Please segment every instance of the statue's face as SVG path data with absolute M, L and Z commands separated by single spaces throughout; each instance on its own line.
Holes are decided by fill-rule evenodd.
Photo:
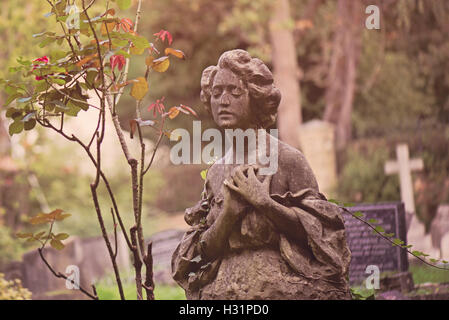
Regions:
M 231 71 L 227 69 L 220 69 L 215 76 L 212 88 L 211 107 L 213 118 L 219 127 L 224 128 L 234 129 L 238 128 L 245 129 L 249 128 L 254 121 L 251 114 L 249 92 L 241 79 Z

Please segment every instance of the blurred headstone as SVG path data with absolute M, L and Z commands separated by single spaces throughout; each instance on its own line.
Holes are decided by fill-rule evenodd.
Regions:
M 152 241 L 153 245 L 152 246 L 153 266 L 154 270 L 154 280 L 156 284 L 175 284 L 171 274 L 171 262 L 173 253 L 180 242 L 185 232 L 184 230 L 167 230 L 155 234 L 150 237 L 146 242 Z
M 312 120 L 301 125 L 299 131 L 299 138 L 302 151 L 313 171 L 317 180 L 320 190 L 326 197 L 331 198 L 337 183 L 337 170 L 335 144 L 334 145 L 335 130 L 334 125 L 328 122 L 317 120 Z
M 447 260 L 449 260 L 449 243 L 444 243 L 449 241 L 449 238 L 444 236 L 449 234 L 449 204 L 445 204 L 439 206 L 436 214 L 432 221 L 430 229 L 431 236 L 432 242 L 433 247 L 440 250 L 440 258 Z

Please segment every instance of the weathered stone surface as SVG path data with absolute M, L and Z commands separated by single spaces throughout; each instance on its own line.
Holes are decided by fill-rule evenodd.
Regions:
M 267 134 L 266 143 L 270 146 L 268 155 L 275 155 L 278 162 L 278 170 L 270 176 L 264 176 L 261 172 L 264 166 L 259 163 L 235 164 L 233 157 L 237 151 L 233 149 L 209 168 L 202 198 L 195 207 L 186 210 L 186 221 L 191 227 L 185 234 L 173 255 L 172 263 L 173 277 L 186 291 L 187 299 L 351 299 L 347 280 L 350 254 L 346 241 L 344 222 L 339 207 L 327 201 L 319 191 L 315 176 L 302 153 Z M 205 68 L 201 81 L 201 98 L 218 126 L 224 129 L 251 129 L 266 128 L 273 124 L 280 99 L 280 93 L 274 86 L 271 72 L 261 60 L 252 57 L 244 50 L 234 50 L 223 53 L 217 65 Z M 244 159 L 249 159 L 249 150 L 244 150 Z M 258 137 L 257 148 L 262 140 Z

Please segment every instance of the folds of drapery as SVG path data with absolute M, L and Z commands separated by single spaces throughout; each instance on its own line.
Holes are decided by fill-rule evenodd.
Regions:
M 350 252 L 346 242 L 344 223 L 340 208 L 336 205 L 327 201 L 324 196 L 314 189 L 304 189 L 294 193 L 287 192 L 282 195 L 272 194 L 271 198 L 285 207 L 293 209 L 296 215 L 299 229 L 301 224 L 307 235 L 307 244 L 299 243 L 281 233 L 279 239 L 279 248 L 281 256 L 295 272 L 306 278 L 316 280 L 323 280 L 334 284 L 338 287 L 345 287 L 347 283 L 348 270 L 350 259 Z M 172 259 L 172 270 L 174 280 L 187 291 L 191 293 L 197 292 L 202 287 L 215 279 L 221 260 L 207 261 L 202 257 L 200 240 L 201 234 L 208 228 L 204 221 L 194 225 L 187 231 L 174 253 Z

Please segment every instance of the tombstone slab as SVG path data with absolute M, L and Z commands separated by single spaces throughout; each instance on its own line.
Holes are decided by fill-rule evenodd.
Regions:
M 370 275 L 365 273 L 366 268 L 370 265 L 378 266 L 380 273 L 390 271 L 408 271 L 408 263 L 406 251 L 394 246 L 388 241 L 376 234 L 373 234 L 373 230 L 365 224 L 348 213 L 344 213 L 345 222 L 348 244 L 351 251 L 351 261 L 349 271 L 350 284 L 360 283 Z M 387 233 L 394 233 L 396 237 L 407 243 L 404 205 L 398 201 L 393 203 L 357 205 L 346 209 L 353 213 L 360 210 L 364 215 L 363 220 L 376 219 L 380 225 L 384 228 Z

